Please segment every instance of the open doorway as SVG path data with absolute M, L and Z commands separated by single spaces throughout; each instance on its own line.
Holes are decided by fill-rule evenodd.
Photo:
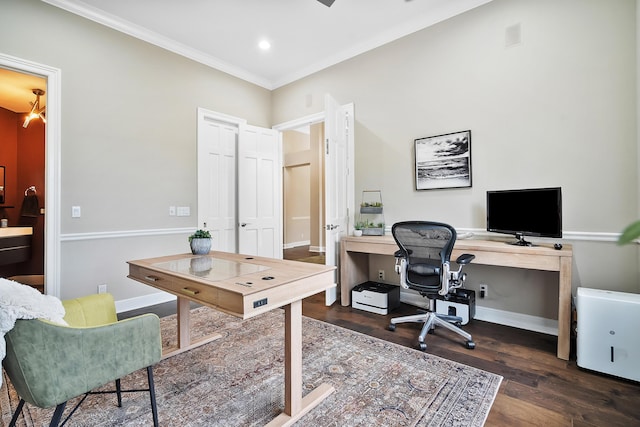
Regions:
M 4 68 L 0 68 L 0 166 L 4 166 L 3 191 L 4 195 L 3 202 L 0 206 L 0 216 L 6 229 L 3 233 L 3 250 L 0 259 L 0 275 L 34 287 L 44 293 L 45 275 L 45 146 L 47 91 L 47 78 Z
M 5 69 L 28 75 L 40 77 L 46 81 L 46 125 L 44 129 L 44 173 L 42 194 L 46 194 L 46 199 L 40 209 L 44 209 L 44 264 L 45 292 L 50 295 L 60 297 L 60 214 L 59 210 L 60 190 L 60 158 L 61 118 L 60 114 L 61 98 L 61 70 L 56 68 L 0 53 L 0 69 Z
M 283 238 L 285 258 L 302 260 L 321 264 L 325 264 L 325 235 L 324 231 L 325 217 L 325 190 L 324 167 L 324 121 L 319 121 L 283 131 L 282 136 L 283 170 Z

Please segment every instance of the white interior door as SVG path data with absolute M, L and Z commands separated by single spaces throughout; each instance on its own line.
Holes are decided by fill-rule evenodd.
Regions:
M 240 135 L 238 149 L 238 219 L 239 223 L 238 234 L 239 252 L 244 254 L 262 256 L 274 258 L 282 258 L 281 213 L 281 163 L 279 157 L 279 145 L 276 131 L 272 129 L 260 128 L 255 126 L 245 125 L 240 127 Z
M 348 234 L 349 227 L 352 223 L 354 192 L 354 181 L 352 176 L 354 169 L 354 134 L 353 130 L 354 114 L 353 103 L 341 107 L 328 93 L 325 98 L 325 220 L 326 264 L 338 266 L 340 238 Z M 326 291 L 325 295 L 326 305 L 332 305 L 337 299 L 337 286 Z M 338 275 L 336 272 L 336 284 Z
M 198 125 L 198 147 L 197 151 L 198 179 L 198 227 L 207 228 L 213 236 L 212 249 L 233 253 L 237 252 L 236 220 L 236 148 L 238 141 L 238 124 L 225 120 L 203 110 L 199 110 Z

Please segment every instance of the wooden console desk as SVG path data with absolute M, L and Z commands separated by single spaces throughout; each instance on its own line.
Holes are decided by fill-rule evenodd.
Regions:
M 549 271 L 557 271 L 559 275 L 558 338 L 557 357 L 568 361 L 570 346 L 571 282 L 572 270 L 572 245 L 563 245 L 563 249 L 557 250 L 550 245 L 543 245 L 527 247 L 509 245 L 501 241 L 492 241 L 468 239 L 458 239 L 455 244 L 451 259 L 457 258 L 461 253 L 470 253 L 476 256 L 472 263 L 477 264 L 500 266 Z M 392 236 L 368 236 L 354 237 L 350 236 L 342 239 L 340 258 L 341 263 L 340 278 L 341 302 L 344 307 L 350 305 L 352 288 L 358 284 L 369 280 L 369 254 L 392 255 L 399 249 Z
M 285 411 L 274 419 L 268 426 L 286 426 L 292 424 L 336 390 L 325 382 L 302 398 L 302 299 L 334 286 L 334 267 L 330 266 L 212 251 L 207 256 L 186 254 L 133 261 L 129 261 L 129 278 L 178 296 L 178 349 L 170 354 L 175 354 L 216 339 L 220 335 L 214 335 L 202 341 L 192 343 L 189 334 L 190 316 L 189 301 L 194 301 L 243 319 L 247 319 L 283 306 L 285 313 Z

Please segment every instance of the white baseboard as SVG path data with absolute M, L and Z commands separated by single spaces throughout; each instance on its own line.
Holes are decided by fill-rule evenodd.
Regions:
M 550 319 L 518 313 L 484 307 L 476 306 L 476 310 L 475 319 L 512 327 L 558 336 L 558 320 Z
M 289 249 L 302 246 L 306 246 L 310 245 L 310 241 L 306 240 L 308 241 L 302 241 L 285 243 L 283 246 L 284 249 Z
M 476 305 L 475 314 L 474 319 L 522 329 L 558 336 L 558 321 L 556 320 L 490 308 Z M 426 298 L 422 297 L 418 294 L 401 288 L 401 302 L 416 306 L 424 309 L 428 308 L 428 302 Z
M 176 300 L 176 296 L 166 292 L 158 292 L 153 294 L 121 300 L 115 302 L 117 313 L 125 312 L 172 301 Z

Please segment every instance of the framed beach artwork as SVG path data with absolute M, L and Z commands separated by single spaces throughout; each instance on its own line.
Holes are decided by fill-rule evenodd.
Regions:
M 416 190 L 423 190 L 472 187 L 471 162 L 471 130 L 421 138 L 415 140 L 415 174 Z

